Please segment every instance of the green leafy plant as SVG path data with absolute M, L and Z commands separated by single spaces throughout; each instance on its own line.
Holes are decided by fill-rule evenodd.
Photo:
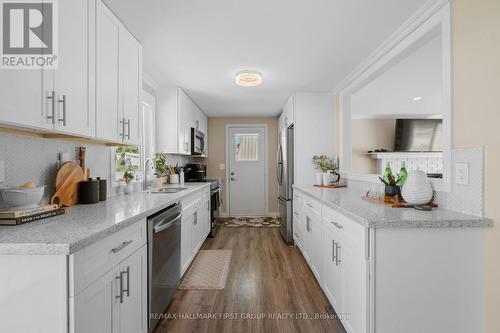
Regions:
M 125 171 L 123 176 L 123 180 L 127 185 L 131 183 L 135 177 L 134 178 L 134 174 L 130 171 L 126 170 L 128 171 Z
M 166 170 L 166 156 L 160 153 L 156 153 L 154 158 L 155 168 L 158 175 L 160 177 L 164 175 Z
M 401 176 L 398 176 L 397 178 L 391 173 L 390 172 L 387 176 L 387 179 L 385 179 L 380 176 L 379 177 L 379 178 L 383 184 L 384 183 L 387 186 L 396 186 L 401 180 Z
M 328 157 L 328 156 L 323 154 L 318 156 L 313 156 L 312 161 L 315 166 L 315 168 L 324 172 L 326 172 L 330 170 L 337 171 L 338 167 L 336 163 L 333 159 Z

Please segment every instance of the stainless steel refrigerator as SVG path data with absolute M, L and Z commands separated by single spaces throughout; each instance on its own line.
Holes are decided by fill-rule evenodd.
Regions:
M 292 125 L 290 127 L 282 129 L 279 135 L 279 143 L 277 161 L 277 174 L 279 199 L 279 217 L 281 221 L 281 234 L 286 243 L 293 244 L 293 225 L 292 220 L 293 216 L 292 201 L 292 188 L 294 176 L 294 167 L 293 146 L 294 130 Z

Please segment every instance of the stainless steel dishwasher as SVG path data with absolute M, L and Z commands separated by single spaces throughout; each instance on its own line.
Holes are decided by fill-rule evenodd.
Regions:
M 148 282 L 149 300 L 148 304 L 149 322 L 148 328 L 150 333 L 161 320 L 165 311 L 178 288 L 180 283 L 180 277 L 181 218 L 181 203 L 176 203 L 148 218 Z

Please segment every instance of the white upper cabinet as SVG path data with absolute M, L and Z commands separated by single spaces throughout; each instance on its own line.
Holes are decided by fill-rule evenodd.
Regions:
M 140 107 L 142 84 L 142 47 L 117 18 L 100 0 L 76 0 L 60 2 L 58 10 L 58 68 L 54 70 L 5 70 L 0 77 L 0 123 L 4 125 L 34 129 L 90 138 L 95 137 L 99 139 L 117 143 L 138 144 L 141 138 Z
M 90 85 L 94 80 L 93 71 L 94 61 L 89 56 L 95 42 L 93 30 L 94 25 L 90 25 L 94 10 L 95 2 L 90 0 L 77 0 L 69 2 L 59 2 L 58 16 L 59 28 L 59 41 L 58 68 L 54 70 L 45 70 L 43 76 L 43 87 L 45 114 L 53 117 L 54 129 L 60 132 L 91 137 L 95 135 L 95 106 L 91 104 Z
M 96 70 L 97 75 L 96 114 L 97 123 L 96 128 L 96 138 L 107 140 L 137 145 L 140 141 L 140 100 L 142 85 L 142 47 L 134 37 L 127 31 L 116 17 L 102 2 L 98 2 L 97 19 Z
M 119 92 L 120 88 L 118 79 L 119 75 L 119 40 L 121 24 L 111 11 L 102 3 L 98 0 L 97 7 L 97 17 L 96 34 L 97 38 L 96 51 L 96 136 L 101 139 L 113 141 L 121 141 L 123 134 L 123 127 L 120 123 L 120 117 L 119 108 L 121 104 L 119 102 Z
M 121 114 L 123 119 L 124 129 L 123 139 L 125 143 L 132 143 L 136 144 L 140 143 L 140 123 L 139 118 L 141 93 L 142 87 L 142 47 L 134 37 L 126 30 L 122 27 L 120 30 L 119 49 L 120 49 L 119 56 L 119 79 L 121 88 L 120 90 Z
M 208 137 L 207 132 L 208 121 L 206 116 L 203 112 L 181 88 L 171 87 L 163 87 L 158 90 L 157 97 L 157 101 L 158 107 L 156 116 L 157 150 L 162 153 L 191 155 L 191 128 L 196 128 L 204 133 L 206 142 Z
M 60 2 L 58 10 L 59 37 L 58 44 L 58 68 L 54 70 L 4 70 L 0 76 L 0 122 L 10 125 L 43 129 L 90 137 L 94 136 L 95 112 L 91 94 L 93 90 L 93 57 L 90 57 L 94 49 L 94 20 L 95 2 L 91 0 L 75 0 L 70 2 Z

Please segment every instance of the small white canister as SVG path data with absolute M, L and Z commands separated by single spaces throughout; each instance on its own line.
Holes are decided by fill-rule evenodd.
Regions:
M 319 186 L 323 185 L 323 173 L 316 173 L 315 176 L 316 178 L 315 185 L 319 185 Z
M 170 184 L 178 184 L 179 182 L 179 174 L 172 174 L 168 177 L 170 177 Z

